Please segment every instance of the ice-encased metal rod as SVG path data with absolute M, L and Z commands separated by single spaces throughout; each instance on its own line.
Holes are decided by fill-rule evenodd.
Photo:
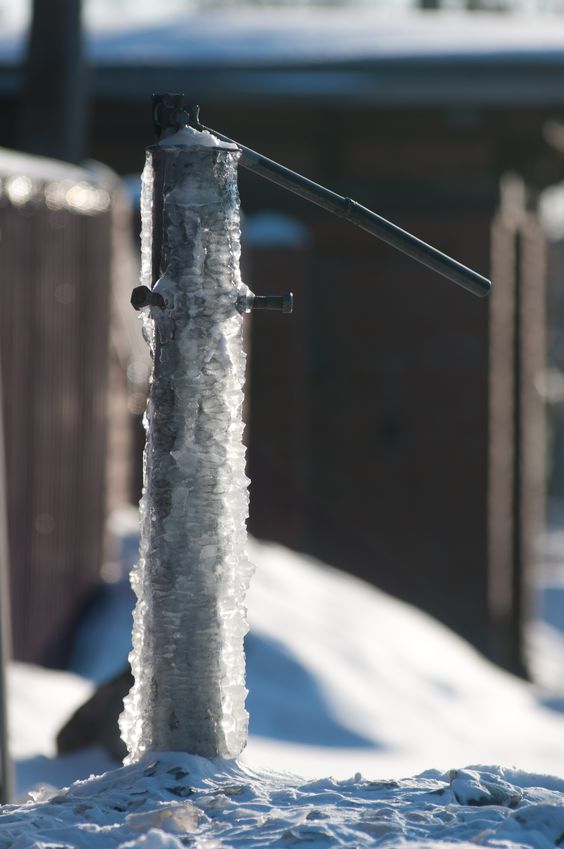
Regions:
M 147 437 L 141 517 L 140 560 L 131 578 L 138 600 L 134 615 L 132 666 L 135 682 L 119 724 L 132 761 L 147 751 L 183 751 L 207 757 L 236 757 L 246 744 L 247 724 L 243 639 L 247 629 L 244 601 L 250 573 L 245 551 L 248 504 L 242 414 L 245 361 L 242 343 L 242 316 L 237 302 L 250 294 L 241 281 L 239 266 L 240 244 L 239 200 L 236 181 L 239 152 L 187 127 L 148 149 L 142 189 L 142 283 L 157 294 L 144 317 L 154 360 L 146 419 Z
M 226 142 L 235 143 L 241 152 L 240 164 L 254 173 L 265 178 L 344 219 L 356 225 L 475 295 L 480 297 L 487 296 L 492 284 L 488 279 L 379 215 L 351 199 L 340 195 L 328 189 L 216 131 L 198 125 Z

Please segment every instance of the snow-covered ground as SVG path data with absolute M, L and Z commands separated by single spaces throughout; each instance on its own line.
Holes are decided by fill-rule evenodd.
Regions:
M 51 795 L 39 791 L 26 806 L 4 808 L 0 813 L 0 848 L 5 849 L 68 849 L 73 846 L 88 849 L 181 849 L 187 846 L 209 849 L 225 847 L 351 847 L 371 846 L 473 849 L 478 846 L 551 848 L 560 845 L 564 831 L 564 780 L 495 767 L 452 771 L 447 774 L 432 770 L 413 778 L 398 781 L 364 778 L 359 774 L 344 780 L 330 779 L 306 780 L 287 775 L 259 771 L 232 761 L 209 761 L 193 756 L 167 752 Z
M 89 678 L 101 681 L 122 667 L 129 647 L 131 593 L 123 580 L 111 584 L 82 631 L 72 663 L 82 676 L 14 665 L 10 671 L 11 734 L 20 798 L 39 782 L 31 801 L 0 810 L 0 848 L 57 847 L 171 849 L 188 845 L 212 847 L 310 844 L 317 849 L 335 845 L 438 846 L 557 847 L 564 839 L 564 779 L 546 777 L 564 775 L 564 701 L 553 687 L 564 646 L 556 617 L 534 630 L 533 651 L 543 650 L 544 689 L 534 688 L 496 669 L 459 638 L 422 613 L 359 581 L 280 547 L 251 541 L 248 552 L 257 569 L 249 596 L 248 684 L 251 738 L 241 762 L 209 761 L 181 754 L 155 754 L 138 764 L 78 784 L 61 793 L 56 787 L 115 766 L 101 750 L 92 750 L 63 758 L 55 758 L 53 734 L 94 687 Z M 557 602 L 553 592 L 546 590 L 544 604 Z

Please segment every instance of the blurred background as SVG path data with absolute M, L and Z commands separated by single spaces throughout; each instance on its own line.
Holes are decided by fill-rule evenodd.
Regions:
M 293 290 L 296 308 L 292 317 L 258 313 L 248 322 L 248 469 L 252 481 L 249 529 L 254 535 L 315 556 L 429 612 L 506 670 L 530 678 L 531 623 L 535 618 L 564 631 L 564 441 L 564 3 L 554 0 L 407 0 L 299 2 L 236 0 L 84 0 L 0 0 L 0 265 L 3 281 L 0 338 L 6 447 L 13 655 L 17 660 L 68 669 L 77 628 L 107 583 L 121 579 L 127 538 L 119 519 L 140 499 L 144 411 L 150 362 L 129 297 L 138 274 L 139 176 L 152 135 L 151 93 L 180 90 L 202 107 L 202 122 L 385 216 L 493 280 L 492 297 L 482 302 L 345 222 L 241 170 L 244 279 L 259 295 Z

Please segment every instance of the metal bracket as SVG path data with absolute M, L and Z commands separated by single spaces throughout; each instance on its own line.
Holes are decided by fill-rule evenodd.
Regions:
M 153 125 L 157 142 L 161 139 L 177 131 L 182 127 L 188 125 L 200 130 L 204 129 L 199 121 L 199 106 L 187 103 L 184 94 L 171 93 L 153 94 L 152 105 Z

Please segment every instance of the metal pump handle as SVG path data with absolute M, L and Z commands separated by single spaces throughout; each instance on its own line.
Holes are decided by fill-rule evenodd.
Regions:
M 167 127 L 189 125 L 201 131 L 206 130 L 225 142 L 235 144 L 241 152 L 240 164 L 249 170 L 349 221 L 445 277 L 466 290 L 479 297 L 487 296 L 491 287 L 491 281 L 379 215 L 351 199 L 340 195 L 320 185 L 251 149 L 200 123 L 198 106 L 185 104 L 184 95 L 169 94 L 153 96 L 156 134 L 159 138 Z

